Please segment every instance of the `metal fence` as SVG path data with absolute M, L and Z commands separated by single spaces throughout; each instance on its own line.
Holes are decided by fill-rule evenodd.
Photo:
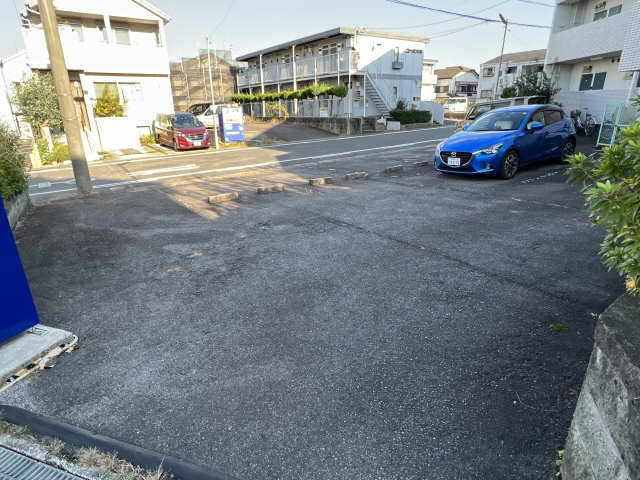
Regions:
M 636 107 L 628 103 L 621 104 L 610 104 L 606 106 L 605 111 L 603 115 L 597 142 L 596 146 L 609 146 L 613 145 L 622 128 L 629 126 L 638 119 L 638 111 Z
M 292 117 L 345 117 L 349 115 L 347 99 L 334 98 L 330 99 L 319 99 L 295 100 L 268 102 L 256 102 L 243 105 L 243 110 L 245 115 L 253 117 L 287 118 Z

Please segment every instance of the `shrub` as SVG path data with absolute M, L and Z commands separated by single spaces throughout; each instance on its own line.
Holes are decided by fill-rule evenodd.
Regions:
M 398 100 L 396 108 L 390 112 L 392 120 L 398 121 L 402 124 L 425 123 L 430 123 L 432 115 L 430 111 L 422 110 L 406 110 L 406 103 L 402 99 Z
M 124 117 L 124 107 L 120 102 L 120 98 L 117 90 L 110 86 L 106 86 L 101 96 L 97 99 L 94 111 L 96 116 L 101 117 Z
M 501 97 L 504 98 L 512 98 L 517 96 L 517 88 L 514 86 L 508 86 L 510 87 L 506 87 L 502 90 Z
M 627 292 L 636 295 L 640 293 L 640 122 L 636 122 L 630 126 L 621 130 L 620 135 L 615 144 L 604 149 L 600 160 L 593 155 L 588 157 L 583 154 L 576 155 L 569 159 L 570 166 L 567 173 L 571 181 L 582 186 L 591 214 L 591 221 L 606 228 L 607 233 L 600 252 L 604 259 L 605 265 L 610 269 L 616 269 L 626 280 Z M 640 108 L 640 96 L 633 102 Z
M 4 147 L 9 150 L 16 151 L 18 147 L 19 139 L 18 135 L 7 123 L 0 121 L 0 147 Z
M 1 145 L 0 146 L 0 195 L 5 202 L 26 190 L 28 185 L 28 177 L 25 171 L 24 159 L 13 150 Z
M 156 140 L 155 135 L 151 134 L 147 134 L 145 135 L 141 135 L 140 137 L 140 141 L 141 145 L 154 145 L 156 144 Z
M 44 145 L 45 154 L 42 153 L 42 149 L 41 142 L 38 143 L 38 147 L 41 154 L 42 164 L 58 164 L 70 159 L 68 145 L 61 143 L 54 143 L 53 149 L 50 152 L 45 140 Z
M 348 89 L 346 85 L 342 84 L 340 85 L 334 86 L 331 90 L 330 94 L 340 98 L 345 98 L 348 94 Z

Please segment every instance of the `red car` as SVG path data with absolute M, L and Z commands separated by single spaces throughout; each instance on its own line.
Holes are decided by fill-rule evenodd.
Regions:
M 172 147 L 175 151 L 205 148 L 209 148 L 211 144 L 211 137 L 206 128 L 192 113 L 176 113 L 174 114 L 158 114 L 154 125 L 154 133 L 157 143 L 166 145 Z

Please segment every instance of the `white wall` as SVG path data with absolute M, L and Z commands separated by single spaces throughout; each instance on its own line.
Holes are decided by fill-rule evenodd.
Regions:
M 591 0 L 581 4 L 584 11 L 578 22 L 577 26 L 571 26 L 572 9 L 579 7 L 568 5 L 559 5 L 554 16 L 554 30 L 550 35 L 547 53 L 547 63 L 556 63 L 604 55 L 623 50 L 625 32 L 631 6 L 635 0 L 624 0 L 622 13 L 593 22 L 593 5 L 600 2 Z M 614 0 L 608 0 L 607 9 L 621 2 Z
M 96 0 L 54 0 L 54 5 L 57 11 L 61 14 L 72 12 L 79 12 L 84 14 L 97 15 L 108 15 L 134 19 L 155 20 L 159 19 L 154 13 L 131 0 L 110 0 L 106 1 Z M 38 3 L 34 0 L 30 0 L 32 6 Z
M 18 125 L 18 121 L 13 114 L 17 111 L 13 106 L 13 113 L 9 102 L 13 97 L 15 90 L 12 84 L 26 81 L 31 75 L 31 71 L 28 66 L 26 52 L 22 51 L 2 60 L 2 72 L 4 79 L 0 78 L 0 120 L 8 124 L 23 135 L 28 135 L 30 131 L 30 127 L 26 125 Z
M 134 96 L 125 106 L 125 114 L 136 127 L 150 127 L 158 113 L 173 113 L 174 109 L 169 77 L 136 76 L 83 74 L 81 78 L 82 85 L 85 92 L 85 100 L 90 117 L 93 118 L 93 112 L 97 97 L 95 89 L 95 83 L 115 83 L 119 85 L 119 89 L 133 90 L 135 85 L 139 83 L 139 94 Z

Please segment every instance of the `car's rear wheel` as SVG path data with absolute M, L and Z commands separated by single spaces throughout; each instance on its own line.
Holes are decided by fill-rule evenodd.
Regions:
M 503 161 L 502 166 L 499 173 L 500 178 L 505 179 L 510 179 L 514 177 L 518 170 L 520 162 L 518 153 L 513 150 L 509 150 L 505 155 Z
M 563 147 L 562 153 L 560 158 L 560 162 L 564 162 L 575 153 L 575 149 L 576 145 L 575 142 L 576 141 L 571 138 L 569 138 L 566 142 Z

